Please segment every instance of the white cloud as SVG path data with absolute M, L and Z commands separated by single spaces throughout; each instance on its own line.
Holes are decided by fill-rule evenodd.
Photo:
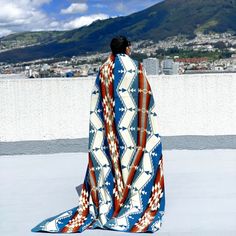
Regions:
M 27 14 L 27 12 L 24 12 L 22 8 L 21 8 L 15 4 L 10 2 L 6 2 L 8 3 L 2 4 L 0 14 L 0 20 L 1 24 L 4 24 L 6 22 L 22 19 L 24 19 Z
M 50 3 L 52 0 L 31 0 L 30 2 L 35 6 L 40 6 L 44 4 Z
M 93 22 L 100 19 L 101 20 L 107 19 L 109 16 L 105 14 L 92 14 L 94 15 L 82 16 L 65 23 L 64 26 L 65 29 L 71 29 L 78 28 L 84 26 L 89 25 Z
M 8 26 L 10 27 L 15 26 L 19 26 L 26 27 L 31 24 L 31 25 L 36 24 L 34 25 L 43 24 L 47 20 L 47 16 L 41 12 L 36 9 L 32 8 L 21 8 L 15 4 L 11 3 L 7 3 L 9 4 L 6 4 L 1 7 L 0 16 L 0 26 Z
M 6 29 L 2 29 L 0 28 L 1 29 L 0 32 L 0 37 L 2 37 L 6 35 L 10 35 L 8 34 L 14 33 L 10 30 Z
M 90 24 L 94 21 L 100 19 L 105 19 L 109 17 L 108 15 L 104 14 L 97 14 L 78 17 L 74 19 L 68 20 L 69 19 L 58 20 L 48 15 L 41 10 L 40 5 L 49 3 L 52 0 L 0 0 L 1 4 L 0 17 L 0 37 L 7 35 L 11 33 L 27 31 L 53 30 L 68 30 L 81 27 Z M 84 10 L 86 9 L 85 5 L 82 9 L 80 4 L 80 11 Z
M 32 30 L 45 29 L 45 27 L 49 25 L 52 20 L 44 13 L 40 10 L 40 6 L 44 4 L 48 3 L 52 0 L 10 0 L 12 1 L 6 0 L 1 0 L 0 21 L 0 35 L 2 36 L 7 35 L 11 33 L 22 31 L 28 31 Z
M 64 14 L 69 14 L 82 13 L 86 12 L 88 9 L 88 5 L 85 3 L 72 3 L 68 8 L 64 9 L 61 10 L 61 13 Z
M 58 28 L 60 27 L 60 23 L 57 21 L 52 21 L 52 23 L 51 21 L 49 25 L 51 29 L 52 27 L 53 29 Z

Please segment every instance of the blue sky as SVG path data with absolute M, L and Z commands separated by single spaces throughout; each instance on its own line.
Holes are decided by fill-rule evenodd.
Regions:
M 6 35 L 16 32 L 46 30 L 68 30 L 91 24 L 94 20 L 126 15 L 142 10 L 161 1 L 162 0 L 9 0 L 0 0 L 1 11 L 0 12 L 0 37 Z

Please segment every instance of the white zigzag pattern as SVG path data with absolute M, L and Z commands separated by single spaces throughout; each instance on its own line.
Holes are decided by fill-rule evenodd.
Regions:
M 130 128 L 132 121 L 136 115 L 137 111 L 135 101 L 134 103 L 132 95 L 129 91 L 132 83 L 136 75 L 137 74 L 128 72 L 128 70 L 137 71 L 136 65 L 133 62 L 129 57 L 124 55 L 125 56 L 119 56 L 119 59 L 123 67 L 123 79 L 122 77 L 121 82 L 117 87 L 117 92 L 119 95 L 124 106 L 125 111 L 119 122 L 118 127 L 120 128 L 124 127 L 128 129 L 124 129 L 119 130 L 120 135 L 125 143 L 126 147 L 125 151 L 123 153 L 122 157 L 120 157 L 121 161 L 121 165 L 128 166 L 130 163 L 134 154 L 136 148 L 132 149 L 128 149 L 127 147 L 132 146 L 130 147 L 135 147 L 135 141 L 130 131 Z M 125 168 L 121 170 L 123 171 L 122 172 L 124 183 L 126 183 L 129 172 L 129 169 Z M 120 91 L 118 90 L 123 90 L 121 89 L 126 89 L 126 91 Z M 126 109 L 131 108 L 132 108 L 132 111 Z
M 127 203 L 125 207 L 128 210 L 119 218 L 121 219 L 128 216 L 133 213 L 134 214 L 136 214 L 142 210 L 142 202 L 141 198 L 142 190 L 148 183 L 153 177 L 154 173 L 154 171 L 151 154 L 152 150 L 158 145 L 160 144 L 160 137 L 156 137 L 155 135 L 158 131 L 155 119 L 157 118 L 152 113 L 150 113 L 155 111 L 155 104 L 153 104 L 153 105 L 150 110 L 152 110 L 151 111 L 148 116 L 148 121 L 151 127 L 151 131 L 153 128 L 153 133 L 148 137 L 145 149 L 147 152 L 143 154 L 143 158 L 142 165 L 140 165 L 140 174 L 135 180 L 132 184 L 130 202 L 130 204 Z M 150 94 L 152 94 L 151 91 Z
M 91 104 L 90 111 L 92 113 L 90 116 L 90 121 L 96 131 L 94 135 L 93 141 L 91 143 L 90 152 L 91 150 L 91 155 L 93 155 L 101 168 L 99 168 L 99 176 L 97 180 L 97 187 L 101 187 L 99 190 L 103 202 L 111 202 L 108 204 L 109 203 L 104 204 L 100 204 L 100 211 L 105 215 L 109 212 L 112 206 L 111 204 L 112 200 L 111 196 L 110 195 L 103 186 L 104 182 L 106 182 L 106 178 L 110 171 L 110 168 L 108 168 L 102 167 L 105 165 L 110 166 L 108 159 L 109 159 L 106 155 L 101 149 L 93 150 L 92 149 L 101 147 L 104 140 L 104 132 L 106 131 L 98 131 L 98 129 L 103 128 L 104 128 L 104 125 L 96 111 L 96 109 L 100 100 L 100 96 L 97 92 L 96 94 L 92 94 Z M 106 223 L 106 217 L 100 217 L 101 223 L 104 224 Z
M 69 217 L 72 216 L 72 212 L 71 211 L 67 211 L 69 212 L 66 212 L 62 214 L 53 220 L 46 223 L 43 228 L 42 230 L 47 231 L 54 232 L 58 232 L 59 230 L 58 225 L 59 221 Z
M 160 137 L 158 137 L 154 134 L 157 134 L 158 131 L 156 125 L 156 116 L 153 115 L 153 113 L 156 109 L 155 108 L 155 104 L 152 104 L 154 105 L 150 108 L 148 116 L 148 122 L 152 128 L 150 129 L 154 131 L 148 137 L 145 149 L 147 152 L 148 153 L 144 153 L 142 165 L 142 169 L 143 171 L 135 181 L 133 185 L 135 185 L 133 186 L 139 190 L 140 190 L 144 188 L 151 178 L 153 178 L 154 172 L 153 164 L 151 160 L 152 159 L 151 154 L 152 156 L 152 151 L 156 146 L 160 144 Z M 145 173 L 145 171 L 148 171 L 150 174 Z

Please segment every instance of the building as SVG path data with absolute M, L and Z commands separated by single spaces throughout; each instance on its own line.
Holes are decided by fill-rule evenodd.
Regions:
M 163 73 L 167 75 L 178 74 L 179 74 L 179 62 L 174 62 L 174 60 L 172 59 L 167 59 L 163 60 Z
M 143 65 L 146 71 L 147 75 L 158 75 L 159 73 L 159 60 L 156 58 L 148 58 L 143 60 Z

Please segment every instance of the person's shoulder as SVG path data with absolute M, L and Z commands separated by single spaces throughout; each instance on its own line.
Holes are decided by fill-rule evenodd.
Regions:
M 137 60 L 130 57 L 133 63 L 134 64 L 135 64 L 137 68 L 139 68 L 140 62 Z
M 135 64 L 137 65 L 140 63 L 135 59 L 134 59 L 128 55 L 126 54 L 117 54 L 117 58 L 118 58 L 122 60 L 127 60 L 131 61 Z
M 114 61 L 114 56 L 113 55 L 109 55 L 109 56 L 105 62 L 104 61 L 100 67 L 99 66 L 99 71 L 104 68 L 110 64 L 112 64 L 110 63 Z
M 138 65 L 139 64 L 141 63 L 137 60 L 132 58 L 133 62 Z

